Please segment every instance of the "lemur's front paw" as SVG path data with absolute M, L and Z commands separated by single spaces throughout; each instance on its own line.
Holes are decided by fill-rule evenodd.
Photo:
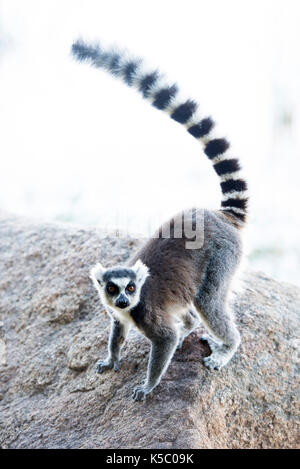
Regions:
M 99 360 L 96 366 L 96 369 L 97 373 L 101 373 L 100 374 L 109 369 L 114 369 L 114 371 L 118 371 L 119 362 L 117 361 L 113 362 L 115 361 L 108 359 L 106 360 Z
M 145 397 L 148 393 L 145 388 L 144 386 L 139 386 L 135 388 L 132 395 L 133 400 L 138 401 L 144 401 L 145 399 Z
M 109 369 L 112 369 L 113 365 L 113 362 L 110 360 L 100 360 L 97 362 L 96 369 L 97 373 L 101 373 L 100 374 Z

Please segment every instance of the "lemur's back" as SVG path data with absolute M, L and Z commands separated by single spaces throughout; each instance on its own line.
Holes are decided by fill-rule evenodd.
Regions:
M 211 349 L 211 355 L 202 360 L 208 369 L 219 369 L 228 363 L 239 346 L 240 337 L 229 308 L 228 299 L 232 279 L 240 261 L 242 250 L 239 232 L 246 222 L 247 210 L 247 185 L 241 174 L 239 161 L 230 151 L 228 140 L 216 137 L 214 121 L 209 117 L 199 116 L 196 102 L 192 100 L 180 100 L 177 84 L 170 85 L 157 70 L 146 70 L 141 59 L 129 59 L 119 51 L 102 49 L 99 45 L 88 45 L 78 40 L 71 49 L 78 60 L 86 60 L 96 67 L 102 68 L 114 76 L 123 80 L 128 86 L 136 88 L 154 107 L 165 112 L 175 121 L 186 127 L 187 131 L 203 145 L 204 150 L 220 180 L 222 195 L 220 210 L 210 211 L 197 209 L 180 214 L 162 226 L 154 237 L 137 253 L 128 266 L 106 269 L 99 263 L 92 269 L 91 276 L 101 299 L 112 319 L 112 325 L 107 359 L 98 361 L 98 373 L 113 368 L 118 369 L 120 348 L 130 327 L 135 326 L 152 342 L 146 382 L 134 390 L 133 398 L 140 401 L 157 386 L 170 361 L 177 346 L 181 345 L 185 337 L 197 327 L 201 319 L 211 335 L 204 336 Z
M 215 276 L 222 277 L 225 282 L 232 276 L 241 259 L 242 253 L 242 244 L 239 231 L 221 211 L 213 211 L 199 209 L 186 212 L 188 218 L 191 212 L 195 214 L 194 218 L 195 224 L 192 230 L 185 233 L 182 221 L 184 219 L 183 212 L 174 217 L 159 229 L 154 237 L 147 242 L 133 257 L 129 264 L 133 266 L 139 258 L 149 269 L 151 274 L 141 293 L 141 298 L 148 305 L 159 304 L 162 315 L 168 309 L 170 304 L 178 307 L 193 303 L 196 293 L 207 287 L 207 283 L 212 280 L 206 278 L 206 268 L 211 258 L 219 258 L 231 263 L 230 269 L 226 268 L 225 271 L 219 269 L 214 276 L 213 283 L 217 281 Z M 174 232 L 174 219 L 179 228 L 177 235 L 184 235 L 178 238 Z M 186 249 L 189 242 L 190 249 Z

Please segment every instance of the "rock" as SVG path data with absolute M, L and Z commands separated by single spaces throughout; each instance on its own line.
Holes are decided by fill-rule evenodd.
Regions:
M 208 371 L 200 361 L 210 350 L 199 341 L 200 329 L 187 338 L 181 350 L 177 351 L 159 387 L 142 404 L 131 400 L 132 390 L 145 376 L 149 345 L 145 338 L 132 331 L 123 350 L 123 359 L 118 374 L 112 371 L 99 375 L 94 372 L 97 359 L 105 357 L 109 326 L 109 319 L 102 309 L 89 277 L 90 266 L 101 259 L 105 266 L 126 260 L 139 243 L 130 239 L 110 239 L 98 230 L 65 225 L 43 224 L 3 214 L 0 219 L 0 408 L 0 444 L 2 448 L 272 448 L 288 448 L 299 447 L 299 342 L 297 335 L 299 328 L 300 290 L 294 286 L 275 282 L 264 274 L 247 272 L 245 289 L 235 302 L 237 322 L 242 333 L 242 345 L 230 364 L 219 372 Z

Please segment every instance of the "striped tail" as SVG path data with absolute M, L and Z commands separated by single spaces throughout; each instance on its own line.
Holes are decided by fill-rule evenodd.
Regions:
M 104 50 L 97 44 L 89 45 L 79 40 L 72 45 L 72 54 L 80 61 L 89 61 L 93 66 L 104 69 L 111 74 L 123 80 L 128 86 L 136 88 L 155 108 L 165 111 L 175 121 L 185 126 L 188 132 L 204 146 L 204 152 L 211 161 L 214 169 L 219 177 L 222 194 L 221 210 L 231 215 L 241 222 L 245 222 L 247 213 L 247 183 L 241 176 L 240 172 L 241 168 L 238 159 L 229 155 L 230 144 L 225 138 L 215 138 L 214 132 L 215 122 L 209 117 L 200 117 L 197 108 L 197 103 L 193 100 L 181 100 L 178 96 L 178 88 L 176 84 L 170 84 L 166 82 L 163 75 L 157 70 L 147 70 L 142 60 L 129 58 L 123 53 L 114 49 Z

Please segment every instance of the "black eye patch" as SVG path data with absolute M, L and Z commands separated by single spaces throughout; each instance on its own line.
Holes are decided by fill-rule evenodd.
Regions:
M 135 283 L 134 282 L 130 282 L 127 286 L 126 288 L 126 292 L 130 294 L 131 294 L 135 293 L 136 289 Z
M 112 296 L 119 293 L 119 287 L 112 282 L 108 282 L 106 286 L 106 292 L 110 295 Z

